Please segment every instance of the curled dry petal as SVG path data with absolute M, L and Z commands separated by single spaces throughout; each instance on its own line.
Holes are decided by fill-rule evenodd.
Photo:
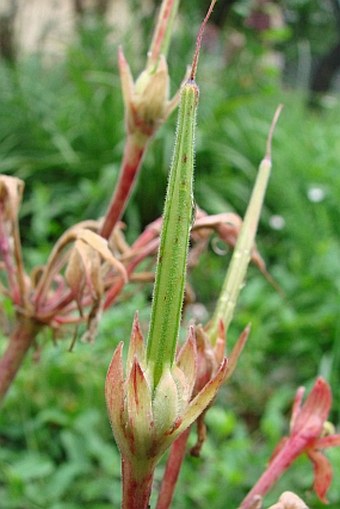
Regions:
M 27 298 L 27 292 L 29 285 L 29 280 L 25 273 L 23 263 L 18 222 L 18 216 L 24 188 L 24 182 L 17 178 L 5 175 L 0 175 L 0 252 L 7 275 L 9 291 L 14 304 L 20 305 L 22 309 L 26 308 L 27 311 L 30 307 Z M 7 288 L 6 290 L 0 282 L 0 287 L 1 291 L 7 294 Z
M 193 233 L 202 231 L 206 231 L 206 235 L 211 230 L 215 230 L 221 240 L 233 248 L 235 247 L 243 223 L 241 217 L 234 213 L 224 213 L 207 216 L 201 209 L 193 226 Z M 255 244 L 251 252 L 251 259 L 254 264 L 267 279 L 269 275 L 267 271 L 265 263 L 258 250 Z
M 253 500 L 251 505 L 250 505 L 249 509 L 261 509 L 262 507 L 262 497 L 258 495 L 259 496 L 255 496 Z
M 69 283 L 72 290 L 77 292 L 84 288 L 84 274 L 78 264 L 79 260 L 85 271 L 85 282 L 89 283 L 91 280 L 94 285 L 89 285 L 91 292 L 97 287 L 97 294 L 101 294 L 102 292 L 98 278 L 102 279 L 101 266 L 94 260 L 98 257 L 92 253 L 97 253 L 102 259 L 119 272 L 124 282 L 127 282 L 127 272 L 124 266 L 113 254 L 108 246 L 107 241 L 89 229 L 82 227 L 78 225 L 69 229 L 62 235 L 53 248 L 47 262 L 42 271 L 36 286 L 36 290 L 34 299 L 37 311 L 39 313 L 49 292 L 50 285 L 65 263 L 65 250 L 71 243 L 75 244 L 68 254 L 68 263 L 70 266 L 66 268 L 66 279 Z M 78 306 L 80 305 L 80 296 L 76 295 Z M 76 280 L 80 277 L 80 281 Z
M 94 299 L 99 299 L 103 292 L 103 283 L 100 274 L 100 257 L 98 253 L 86 243 L 81 240 L 77 240 L 74 245 L 70 257 L 65 273 L 65 278 L 75 297 L 78 303 L 79 308 L 81 309 L 81 299 L 86 284 L 89 289 Z
M 280 497 L 278 502 L 270 507 L 269 509 L 308 509 L 307 505 L 305 503 L 302 499 L 292 492 L 287 491 L 283 493 Z
M 211 344 L 205 331 L 201 325 L 197 325 L 195 330 L 196 334 L 197 350 L 197 371 L 196 382 L 194 390 L 194 394 L 197 394 L 208 382 L 217 371 L 224 357 L 224 348 L 225 344 L 223 338 L 222 341 L 223 345 L 221 349 L 223 353 L 222 359 L 217 359 L 215 349 Z
M 68 233 L 65 242 L 75 241 L 69 256 L 69 260 L 65 272 L 65 279 L 67 283 L 72 291 L 73 297 L 76 300 L 81 317 L 83 315 L 83 307 L 90 307 L 87 317 L 87 330 L 82 338 L 86 341 L 93 341 L 96 335 L 97 328 L 102 309 L 102 297 L 104 293 L 104 276 L 102 259 L 120 273 L 124 281 L 127 282 L 127 273 L 123 264 L 113 256 L 106 240 L 90 230 L 79 228 L 75 228 Z M 58 263 L 57 251 L 55 257 L 50 266 L 51 273 L 53 270 L 53 264 L 56 268 Z M 47 282 L 52 278 L 47 273 L 44 278 Z M 65 243 L 61 243 L 62 248 Z
M 23 194 L 24 186 L 24 182 L 20 179 L 15 177 L 4 175 L 0 175 L 0 203 L 2 203 L 6 220 L 13 221 L 17 219 L 20 206 Z
M 128 281 L 128 278 L 126 270 L 124 266 L 118 259 L 114 257 L 109 247 L 106 239 L 95 233 L 89 230 L 83 229 L 77 233 L 77 238 L 88 244 L 90 246 L 97 252 L 100 254 L 103 259 L 115 268 L 116 268 L 123 278 L 125 283 Z

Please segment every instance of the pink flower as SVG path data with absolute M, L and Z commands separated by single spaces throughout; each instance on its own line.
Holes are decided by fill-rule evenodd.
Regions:
M 302 401 L 305 389 L 301 386 L 297 391 L 293 406 L 290 427 L 290 435 L 282 439 L 275 451 L 266 470 L 241 504 L 239 509 L 249 509 L 257 495 L 264 496 L 281 476 L 290 466 L 297 457 L 305 452 L 313 463 L 314 473 L 314 491 L 322 502 L 327 503 L 326 495 L 332 480 L 332 467 L 322 451 L 325 448 L 340 445 L 340 434 L 333 434 L 331 424 L 327 421 L 332 401 L 330 385 L 320 376 L 316 381 L 310 393 L 302 405 Z
M 332 468 L 330 463 L 323 453 L 322 449 L 340 445 L 340 434 L 332 434 L 332 426 L 327 420 L 330 411 L 332 400 L 332 396 L 330 386 L 323 378 L 319 377 L 303 405 L 302 400 L 304 393 L 304 387 L 299 388 L 296 394 L 292 412 L 292 416 L 290 425 L 291 433 L 289 439 L 292 448 L 297 452 L 296 457 L 302 453 L 305 452 L 313 463 L 314 473 L 314 483 L 313 487 L 315 492 L 321 501 L 327 503 L 326 495 L 332 480 Z

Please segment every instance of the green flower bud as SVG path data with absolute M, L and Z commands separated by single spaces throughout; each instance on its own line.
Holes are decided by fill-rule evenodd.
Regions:
M 163 371 L 156 388 L 152 390 L 151 377 L 145 364 L 141 359 L 145 357 L 145 348 L 139 340 L 143 340 L 138 322 L 137 316 L 133 326 L 127 365 L 127 371 L 124 376 L 122 352 L 122 344 L 115 350 L 106 378 L 105 393 L 109 417 L 114 435 L 123 457 L 137 469 L 153 467 L 164 452 L 179 435 L 194 422 L 210 403 L 215 396 L 227 372 L 227 367 L 225 359 L 221 363 L 215 374 L 192 400 L 192 394 L 197 372 L 197 357 L 196 342 L 193 329 L 190 329 L 187 341 L 179 353 L 172 367 L 168 366 Z M 131 366 L 130 360 L 133 352 L 135 352 L 134 359 Z
M 141 145 L 147 140 L 168 117 L 178 104 L 179 98 L 178 93 L 169 101 L 169 74 L 165 56 L 161 55 L 157 64 L 149 64 L 134 83 L 129 66 L 121 48 L 119 50 L 118 60 L 126 115 L 126 129 L 129 134 L 134 134 L 141 137 Z

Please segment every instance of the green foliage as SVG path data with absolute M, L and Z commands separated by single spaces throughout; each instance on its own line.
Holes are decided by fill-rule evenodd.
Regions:
M 2 506 L 9 509 L 49 507 L 53 509 L 87 507 L 110 508 L 119 506 L 120 496 L 120 461 L 107 420 L 104 396 L 104 379 L 113 349 L 121 339 L 129 336 L 133 315 L 136 308 L 140 308 L 143 321 L 145 301 L 141 295 L 116 308 L 104 317 L 97 343 L 91 345 L 78 343 L 73 353 L 66 351 L 73 337 L 65 338 L 54 346 L 44 347 L 38 362 L 28 359 L 0 414 L 0 497 Z
M 263 47 L 255 40 L 225 69 L 221 46 L 212 50 L 199 72 L 202 101 L 198 116 L 195 198 L 199 206 L 212 213 L 234 210 L 243 215 L 261 156 L 272 114 L 279 101 L 286 105 L 273 142 L 273 171 L 257 242 L 271 273 L 282 290 L 282 296 L 255 269 L 251 269 L 230 334 L 231 344 L 245 324 L 252 321 L 252 335 L 231 383 L 207 417 L 209 434 L 200 459 L 189 458 L 182 473 L 173 508 L 199 507 L 225 508 L 227 495 L 232 508 L 261 473 L 279 437 L 287 432 L 288 412 L 296 387 L 321 373 L 330 381 L 334 391 L 333 422 L 340 422 L 340 334 L 338 304 L 339 288 L 339 240 L 340 150 L 339 103 L 318 112 L 308 110 L 303 96 L 280 87 L 278 70 L 262 66 Z M 52 241 L 72 222 L 102 215 L 113 188 L 122 152 L 123 123 L 115 44 L 108 43 L 106 27 L 90 24 L 81 30 L 78 41 L 69 50 L 65 61 L 51 67 L 34 58 L 8 66 L 0 62 L 1 112 L 6 121 L 0 123 L 0 171 L 22 177 L 27 184 L 21 224 L 29 265 L 45 261 Z M 118 507 L 120 498 L 120 463 L 105 414 L 103 385 L 106 370 L 114 347 L 120 339 L 128 337 L 135 308 L 142 309 L 142 317 L 148 315 L 147 299 L 140 293 L 105 316 L 96 345 L 77 344 L 74 354 L 66 352 L 72 338 L 53 346 L 47 336 L 38 339 L 45 347 L 37 364 L 29 357 L 0 414 L 0 505 L 9 509 L 65 509 Z M 161 213 L 173 138 L 173 118 L 153 142 L 144 165 L 134 199 L 126 215 L 130 237 Z M 229 259 L 209 251 L 189 278 L 199 299 L 210 311 L 218 294 Z M 312 480 L 310 466 L 303 458 L 284 477 L 268 499 L 268 503 L 288 487 L 308 496 L 314 509 L 321 507 L 309 493 Z M 170 54 L 170 68 L 177 84 L 191 55 L 193 38 L 189 30 L 182 31 Z M 334 481 L 330 494 L 331 508 L 339 506 L 340 489 Z M 336 479 L 340 476 L 339 451 L 330 451 Z M 295 7 L 308 2 L 288 2 Z
M 103 195 L 98 189 L 107 189 L 107 201 L 114 185 L 121 153 L 117 148 L 123 137 L 123 114 L 120 93 L 119 77 L 111 72 L 116 65 L 116 47 L 109 44 L 103 26 L 91 25 L 79 33 L 79 40 L 70 48 L 65 61 L 52 66 L 36 57 L 15 63 L 11 66 L 0 63 L 0 86 L 3 91 L 1 105 L 2 113 L 6 121 L 0 124 L 0 172 L 15 174 L 26 181 L 25 203 L 22 212 L 24 239 L 26 244 L 36 244 L 47 249 L 47 242 L 56 239 L 66 227 L 73 223 L 75 218 L 82 219 L 100 216 L 104 211 Z

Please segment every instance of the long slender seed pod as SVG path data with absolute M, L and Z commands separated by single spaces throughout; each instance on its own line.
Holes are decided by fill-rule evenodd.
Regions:
M 194 144 L 196 117 L 199 93 L 198 87 L 194 80 L 189 80 L 184 84 L 181 94 L 175 145 L 164 209 L 162 230 L 157 265 L 149 332 L 147 344 L 147 360 L 153 374 L 154 388 L 158 383 L 165 366 L 172 366 L 179 332 L 184 291 L 189 239 L 193 210 L 193 186 Z
M 274 129 L 283 106 L 281 104 L 277 109 L 274 116 L 267 140 L 266 155 L 260 164 L 258 173 L 242 226 L 233 254 L 214 314 L 210 323 L 208 325 L 207 330 L 211 343 L 215 344 L 217 339 L 219 323 L 222 319 L 226 333 L 233 316 L 238 297 L 243 285 L 255 240 L 256 233 L 264 198 L 271 170 L 271 143 Z

